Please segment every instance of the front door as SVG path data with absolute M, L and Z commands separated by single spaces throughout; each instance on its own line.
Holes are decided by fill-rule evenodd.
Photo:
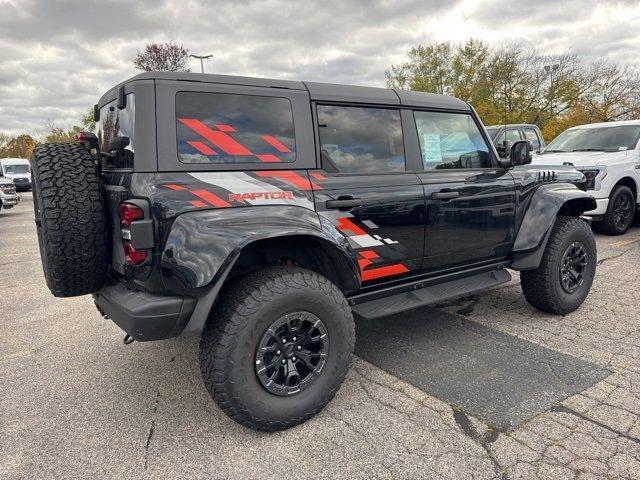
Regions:
M 400 111 L 396 109 L 332 105 L 316 105 L 322 170 L 310 172 L 317 211 L 326 219 L 332 222 L 347 239 L 354 252 L 363 284 L 378 283 L 401 278 L 419 270 L 423 254 L 424 240 L 424 200 L 422 183 L 416 173 L 407 173 Z
M 499 167 L 496 159 L 473 116 L 468 113 L 414 111 L 422 157 L 423 172 L 419 174 L 424 186 L 426 209 L 425 247 L 423 269 L 428 270 L 448 269 L 504 259 L 509 253 L 514 233 L 516 198 L 514 179 L 507 170 Z

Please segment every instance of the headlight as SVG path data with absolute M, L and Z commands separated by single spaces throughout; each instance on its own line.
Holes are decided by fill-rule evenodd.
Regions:
M 585 175 L 586 179 L 586 189 L 589 190 L 595 190 L 596 184 L 596 178 L 600 172 L 600 170 L 598 169 L 587 169 L 585 170 L 581 170 L 584 175 Z

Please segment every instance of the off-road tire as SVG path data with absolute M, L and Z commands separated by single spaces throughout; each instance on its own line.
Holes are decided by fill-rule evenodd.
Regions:
M 74 144 L 44 144 L 36 146 L 32 159 L 34 211 L 42 264 L 47 285 L 55 297 L 72 297 L 96 292 L 104 285 L 108 262 L 108 246 L 106 229 L 105 208 L 101 179 L 95 161 L 84 147 Z
M 205 386 L 222 410 L 232 419 L 249 428 L 268 431 L 282 430 L 301 423 L 315 415 L 332 399 L 342 383 L 349 368 L 355 341 L 355 331 L 352 313 L 345 297 L 339 289 L 326 278 L 316 273 L 302 268 L 286 266 L 273 266 L 251 273 L 231 285 L 217 302 L 203 331 L 200 346 L 200 367 Z M 299 310 L 310 311 L 324 322 L 330 342 L 328 356 L 321 372 L 307 388 L 289 396 L 280 396 L 269 392 L 260 382 L 255 370 L 255 353 L 262 335 L 278 317 Z
M 577 309 L 583 302 L 589 293 L 595 274 L 597 259 L 597 252 L 595 238 L 593 233 L 587 222 L 575 217 L 559 216 L 554 224 L 538 269 L 520 272 L 521 286 L 526 299 L 532 306 L 544 312 L 565 315 Z M 563 289 L 560 279 L 560 269 L 563 256 L 569 246 L 576 241 L 585 246 L 587 257 L 587 264 L 582 285 L 573 293 L 568 293 Z
M 596 229 L 604 233 L 611 235 L 621 235 L 627 232 L 628 229 L 632 224 L 634 220 L 636 207 L 636 198 L 631 189 L 624 185 L 618 185 L 613 190 L 610 196 L 606 213 L 601 221 L 596 224 Z M 622 225 L 618 225 L 615 220 L 614 211 L 616 204 L 621 196 L 625 195 L 631 200 L 631 206 L 632 210 L 628 221 Z

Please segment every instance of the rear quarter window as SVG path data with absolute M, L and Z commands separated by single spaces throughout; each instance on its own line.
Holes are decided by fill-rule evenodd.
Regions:
M 176 97 L 176 118 L 178 158 L 182 163 L 217 163 L 222 164 L 245 163 L 289 163 L 295 161 L 296 153 L 292 107 L 289 99 L 278 97 L 202 92 L 177 92 Z
M 131 93 L 126 95 L 126 107 L 123 109 L 118 109 L 116 99 L 100 108 L 100 119 L 96 124 L 96 135 L 98 138 L 100 150 L 104 152 L 110 152 L 113 154 L 102 158 L 102 168 L 107 169 L 129 169 L 133 168 L 134 162 L 134 138 L 135 116 L 135 95 Z M 122 141 L 120 149 L 113 150 L 118 139 Z

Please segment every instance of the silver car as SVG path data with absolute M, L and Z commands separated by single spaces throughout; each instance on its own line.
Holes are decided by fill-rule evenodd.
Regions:
M 0 176 L 0 210 L 3 208 L 7 209 L 11 208 L 19 203 L 20 199 L 19 195 L 16 193 L 16 189 L 14 184 L 12 180 L 5 177 Z

